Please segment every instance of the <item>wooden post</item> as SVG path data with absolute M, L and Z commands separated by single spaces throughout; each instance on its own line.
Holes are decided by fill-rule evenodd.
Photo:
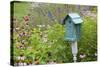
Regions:
M 77 41 L 72 41 L 71 44 L 72 51 L 73 57 L 73 61 L 76 62 L 77 60 L 77 55 L 78 51 L 77 46 Z

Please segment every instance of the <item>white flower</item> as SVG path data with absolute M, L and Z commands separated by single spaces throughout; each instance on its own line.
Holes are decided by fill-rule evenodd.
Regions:
M 24 62 L 23 65 L 26 66 L 28 64 Z
M 26 48 L 31 49 L 33 48 L 30 46 Z
M 21 56 L 23 57 L 20 57 L 20 60 L 25 60 L 25 56 Z
M 49 28 L 52 26 L 48 25 L 46 26 Z
M 87 56 L 85 54 L 81 54 L 80 57 L 81 58 L 85 58 Z
M 23 57 L 19 56 L 18 55 L 17 60 L 25 60 L 25 56 L 21 56 Z
M 40 32 L 40 35 L 42 35 L 42 32 Z
M 51 46 L 52 45 L 48 45 L 49 49 Z
M 37 25 L 39 28 L 44 27 L 46 26 L 44 25 Z
M 36 25 L 39 27 L 41 27 L 41 25 Z
M 47 42 L 47 38 L 43 38 L 43 42 Z
M 43 37 L 43 42 L 47 42 L 48 38 L 47 40 L 47 35 L 46 33 Z
M 52 61 L 48 63 L 46 64 L 56 64 L 56 62 Z
M 46 25 L 49 27 L 50 27 L 50 25 Z
M 14 29 L 18 30 L 21 28 L 18 27 Z
M 20 56 L 19 57 L 18 55 L 17 60 L 20 60 Z
M 93 54 L 96 56 L 97 56 L 97 53 Z
M 44 37 L 47 38 L 47 34 L 45 34 Z
M 45 25 L 42 25 L 42 27 L 45 27 Z
M 29 47 L 27 47 L 30 52 L 33 48 L 31 46 L 30 45 Z
M 22 43 L 26 42 L 24 41 L 26 40 L 22 40 Z

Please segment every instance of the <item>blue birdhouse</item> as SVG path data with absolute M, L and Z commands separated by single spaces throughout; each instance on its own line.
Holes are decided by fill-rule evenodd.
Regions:
M 79 17 L 81 16 L 76 13 L 70 13 L 64 18 L 63 23 L 64 25 L 65 23 L 65 38 L 64 36 L 65 40 L 71 41 L 75 41 L 79 40 L 80 36 L 81 28 L 81 24 L 83 21 L 81 17 Z

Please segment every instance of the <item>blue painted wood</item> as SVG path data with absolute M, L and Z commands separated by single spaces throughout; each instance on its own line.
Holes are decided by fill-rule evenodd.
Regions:
M 74 24 L 79 24 L 83 22 L 83 20 L 79 17 L 80 18 L 76 18 L 72 19 L 72 20 Z
M 77 25 L 76 26 L 76 32 L 77 40 L 79 40 L 81 36 L 81 24 Z
M 72 14 L 68 14 L 64 20 L 64 22 L 63 22 L 65 25 L 65 40 L 72 41 L 74 41 L 79 40 L 80 36 L 81 28 L 81 24 L 83 21 L 81 17 L 77 14 L 75 13 L 70 13 Z

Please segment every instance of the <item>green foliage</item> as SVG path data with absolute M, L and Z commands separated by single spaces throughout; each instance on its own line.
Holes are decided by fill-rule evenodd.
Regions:
M 18 17 L 16 18 L 20 21 L 22 21 L 22 18 L 28 13 L 29 3 L 25 2 L 14 2 L 14 6 L 13 4 L 12 7 L 13 5 L 14 17 Z
M 64 41 L 64 27 L 61 25 L 57 23 L 57 24 L 52 25 L 54 26 L 47 27 L 47 29 L 43 31 L 39 30 L 39 28 L 34 28 L 34 30 L 30 30 L 30 32 L 34 32 L 32 34 L 31 33 L 29 38 L 24 38 L 28 40 L 27 48 L 23 50 L 24 54 L 27 56 L 31 56 L 33 59 L 38 58 L 40 62 L 40 64 L 44 64 L 48 61 L 46 60 L 53 61 L 51 60 L 55 61 L 54 60 L 59 63 L 66 62 L 72 62 L 72 56 L 71 52 L 70 43 Z M 95 22 L 89 18 L 87 17 L 84 21 L 83 25 L 82 23 L 82 28 L 81 39 L 79 40 L 78 47 L 79 48 L 78 61 L 92 61 L 96 60 L 96 58 L 94 54 L 96 53 L 97 49 L 97 37 L 96 26 L 96 22 Z M 16 49 L 16 46 L 15 48 L 15 51 L 14 51 L 16 56 L 21 53 L 19 52 L 22 50 Z M 84 58 L 84 60 L 79 57 L 79 55 L 82 53 L 86 54 L 86 58 Z M 43 39 L 45 35 L 47 35 L 46 39 L 48 40 L 45 42 L 44 43 Z M 15 45 L 14 46 L 18 45 L 16 43 L 20 43 L 18 42 L 17 42 L 13 44 Z M 40 32 L 42 32 L 42 37 L 40 36 Z M 47 54 L 50 53 L 50 56 Z M 30 47 L 32 48 L 29 48 Z
M 85 53 L 87 57 L 86 57 L 84 61 L 92 61 L 97 59 L 98 58 L 94 55 L 97 51 L 97 25 L 96 21 L 95 21 L 91 18 L 90 17 L 86 17 L 85 19 L 84 17 L 84 23 L 82 25 L 82 29 L 81 38 L 79 42 L 79 46 L 78 44 L 79 48 L 79 53 Z M 79 61 L 81 61 L 80 59 Z M 91 58 L 91 59 L 90 60 L 90 58 Z
M 13 6 L 17 7 L 14 10 L 14 16 L 17 16 L 16 21 L 14 21 L 13 39 L 14 43 L 13 43 L 14 55 L 14 59 L 16 63 L 17 61 L 16 57 L 20 56 L 21 54 L 25 54 L 23 55 L 27 58 L 23 61 L 27 63 L 30 61 L 31 61 L 35 64 L 38 61 L 39 64 L 47 64 L 49 62 L 55 61 L 57 63 L 66 63 L 73 62 L 73 59 L 71 51 L 70 42 L 64 40 L 65 29 L 63 25 L 59 24 L 58 21 L 52 21 L 51 23 L 51 19 L 49 22 L 47 16 L 45 16 L 45 17 L 40 14 L 36 13 L 36 11 L 28 12 L 29 10 L 27 6 L 29 6 L 29 4 L 23 3 L 24 4 L 20 3 L 19 6 L 16 2 L 15 4 L 17 4 Z M 78 62 L 91 61 L 95 61 L 97 60 L 97 56 L 95 56 L 95 53 L 97 53 L 97 25 L 96 20 L 90 17 L 85 17 L 83 18 L 84 22 L 82 23 L 81 36 L 80 40 L 78 42 L 78 58 Z M 60 6 L 65 12 L 61 12 L 63 13 L 59 16 L 58 17 L 55 13 L 55 9 L 54 11 L 53 8 L 59 7 L 58 5 L 56 6 L 54 5 L 50 7 L 49 10 L 51 10 L 55 17 L 57 17 L 57 19 L 64 18 L 62 17 L 66 15 L 66 10 L 65 11 L 64 6 Z M 25 16 L 26 16 L 27 13 L 31 13 L 31 16 L 29 18 L 28 24 L 24 24 L 26 23 L 22 17 Z M 35 26 L 38 24 L 42 24 L 44 22 L 45 27 L 41 27 Z M 79 56 L 81 55 L 85 55 L 85 57 L 83 58 Z M 33 20 L 33 18 L 34 17 L 35 20 Z M 34 23 L 33 25 L 33 21 L 34 21 Z M 43 19 L 42 21 L 40 20 Z M 36 22 L 36 25 L 34 25 L 35 24 Z M 20 29 L 15 29 L 18 28 Z M 48 8 L 47 6 L 46 8 Z

